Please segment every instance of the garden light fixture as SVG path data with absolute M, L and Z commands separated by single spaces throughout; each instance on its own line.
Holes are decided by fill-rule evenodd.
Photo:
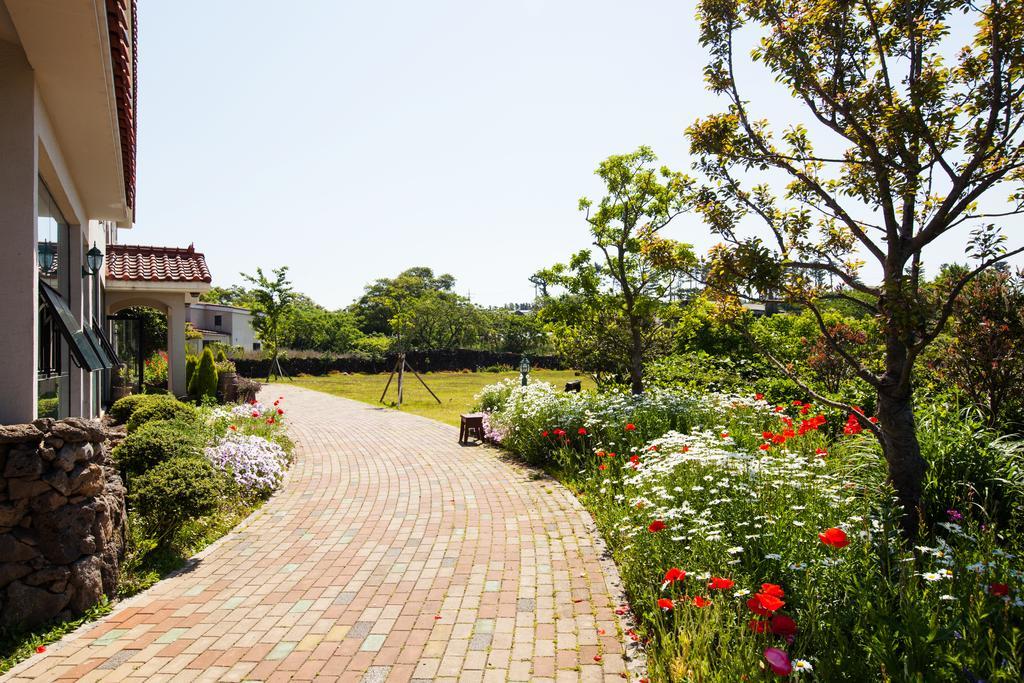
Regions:
M 526 355 L 523 355 L 521 359 L 519 368 L 521 375 L 521 380 L 522 386 L 527 386 L 528 382 L 528 375 L 530 371 L 531 367 L 530 362 Z
M 86 254 L 86 266 L 83 266 L 83 278 L 92 275 L 96 275 L 101 269 L 103 262 L 103 252 L 99 250 L 94 242 L 93 246 Z
M 48 239 L 43 242 L 38 244 L 38 260 L 39 266 L 43 274 L 49 274 L 53 267 L 56 254 L 54 246 Z

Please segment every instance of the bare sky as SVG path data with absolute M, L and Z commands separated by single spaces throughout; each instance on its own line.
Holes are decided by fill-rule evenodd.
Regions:
M 575 206 L 580 195 L 598 196 L 600 187 L 592 172 L 602 158 L 647 144 L 672 168 L 689 169 L 683 131 L 695 118 L 724 108 L 724 103 L 705 93 L 701 73 L 706 58 L 697 41 L 694 3 L 645 0 L 465 0 L 352 2 L 340 0 L 149 0 L 140 3 L 139 191 L 136 227 L 121 236 L 122 242 L 184 246 L 191 242 L 206 255 L 217 286 L 242 283 L 238 272 L 289 264 L 295 286 L 329 308 L 348 305 L 369 281 L 421 264 L 456 276 L 458 291 L 485 305 L 532 300 L 529 275 L 587 245 L 587 228 Z M 782 123 L 802 115 L 762 72 L 751 71 L 746 85 L 760 114 Z M 715 241 L 695 218 L 683 216 L 665 234 L 706 249 Z M 963 240 L 943 242 L 929 265 L 963 258 Z M 1022 243 L 1021 221 L 1009 231 L 1013 246 Z

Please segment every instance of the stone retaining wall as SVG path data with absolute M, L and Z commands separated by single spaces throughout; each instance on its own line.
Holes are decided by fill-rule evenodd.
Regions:
M 107 434 L 99 423 L 75 417 L 62 420 L 41 419 L 31 424 L 0 427 L 0 625 L 12 628 L 33 628 L 51 619 L 76 617 L 97 602 L 103 594 L 114 595 L 125 542 L 125 490 L 115 468 L 108 460 Z

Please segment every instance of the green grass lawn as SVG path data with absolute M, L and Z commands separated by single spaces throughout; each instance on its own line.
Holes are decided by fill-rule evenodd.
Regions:
M 405 375 L 404 399 L 401 410 L 434 419 L 458 427 L 460 413 L 466 412 L 473 406 L 475 394 L 484 386 L 509 378 L 519 379 L 519 372 L 489 373 L 434 372 L 420 374 L 442 403 L 438 404 L 411 372 Z M 388 379 L 388 373 L 380 374 L 342 374 L 318 377 L 299 377 L 294 380 L 295 385 L 371 404 L 377 405 Z M 530 374 L 531 381 L 546 381 L 560 388 L 568 381 L 580 379 L 585 389 L 594 387 L 593 382 L 589 377 L 576 375 L 574 371 L 533 370 Z M 397 400 L 397 374 L 389 388 L 384 404 L 392 408 Z

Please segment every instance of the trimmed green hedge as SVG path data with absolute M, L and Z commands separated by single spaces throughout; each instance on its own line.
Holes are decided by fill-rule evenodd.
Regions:
M 112 455 L 126 481 L 130 483 L 137 477 L 160 463 L 179 457 L 191 457 L 201 455 L 205 443 L 203 434 L 196 427 L 194 421 L 183 420 L 171 421 L 151 421 L 130 434 L 113 450 Z
M 181 420 L 195 422 L 198 418 L 198 411 L 191 405 L 175 400 L 171 401 L 162 401 L 144 405 L 136 409 L 127 422 L 127 429 L 130 434 L 143 425 L 148 422 L 164 420 Z
M 129 499 L 133 510 L 140 514 L 153 529 L 157 531 L 160 543 L 169 544 L 173 536 L 184 524 L 215 512 L 220 504 L 226 483 L 223 477 L 204 457 L 175 457 L 158 464 L 135 480 Z
M 168 394 L 133 394 L 117 400 L 111 407 L 108 414 L 118 423 L 126 423 L 131 417 L 134 412 L 143 406 L 162 402 L 175 403 L 179 402 L 174 397 Z

